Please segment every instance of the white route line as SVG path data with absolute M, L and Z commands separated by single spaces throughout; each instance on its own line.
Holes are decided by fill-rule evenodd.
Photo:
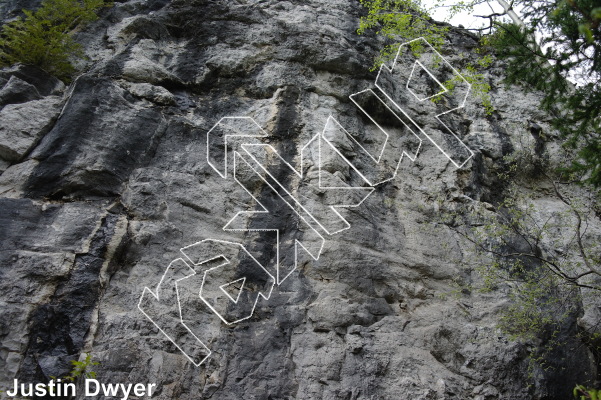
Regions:
M 234 321 L 228 321 L 219 311 L 215 309 L 213 305 L 204 297 L 202 292 L 206 282 L 207 276 L 211 271 L 215 271 L 231 263 L 231 261 L 223 254 L 203 261 L 195 265 L 201 265 L 217 258 L 223 258 L 226 262 L 205 271 L 203 275 L 203 279 L 199 295 L 203 301 L 225 324 L 230 325 L 243 321 L 253 316 L 253 314 L 260 297 L 266 300 L 270 298 L 272 292 L 275 285 L 275 277 L 254 257 L 250 254 L 242 244 L 228 241 L 212 239 L 205 239 L 193 245 L 198 245 L 202 243 L 213 242 L 236 246 L 237 246 L 249 256 L 269 277 L 273 282 L 266 296 L 261 290 L 257 295 L 251 311 L 248 316 L 239 319 Z M 246 281 L 246 277 L 244 277 L 218 287 L 227 295 L 227 297 L 237 305 L 238 299 L 234 300 L 222 287 L 241 280 Z M 239 293 L 238 298 L 242 292 L 243 288 L 241 288 Z M 189 276 L 178 280 L 178 282 L 189 277 Z
M 464 107 L 471 88 L 471 84 L 438 52 L 422 37 L 421 37 L 400 45 L 392 65 L 389 69 L 384 63 L 380 69 L 377 76 L 375 85 L 403 114 L 407 118 L 416 126 L 421 133 L 425 136 L 458 168 L 463 167 L 474 155 L 473 151 L 467 146 L 463 142 L 450 127 L 445 124 L 439 117 L 457 110 Z M 393 74 L 404 46 L 407 47 L 411 44 L 418 41 L 423 41 L 430 51 L 434 52 L 453 72 L 457 76 L 460 78 L 467 87 L 465 94 L 457 107 L 451 109 L 436 115 L 436 119 L 456 138 L 458 142 L 462 144 L 469 155 L 460 165 L 449 155 L 442 148 L 432 137 L 425 132 L 426 131 L 410 117 L 403 107 L 402 107 L 383 89 L 379 83 L 383 71 Z M 420 99 L 409 88 L 410 79 L 408 79 L 406 87 L 415 98 L 419 101 L 424 101 L 432 97 L 448 92 L 448 89 L 438 81 L 426 67 L 418 60 L 415 61 L 445 90 L 442 92 L 424 99 Z M 415 62 L 412 71 L 415 69 Z
M 228 116 L 220 119 L 207 133 L 207 162 L 222 178 L 227 179 L 228 153 L 228 145 L 230 138 L 238 137 L 243 138 L 251 138 L 255 139 L 260 138 L 265 138 L 269 136 L 256 122 L 252 117 L 234 117 Z M 218 167 L 211 162 L 211 155 L 210 151 L 211 145 L 211 132 L 217 128 L 221 127 L 223 121 L 238 121 L 236 120 L 250 122 L 255 125 L 258 130 L 262 134 L 256 135 L 251 135 L 238 133 L 234 134 L 226 134 L 224 137 L 224 169 L 222 173 Z
M 243 290 L 246 279 L 246 277 L 244 277 L 235 280 L 229 283 L 224 284 L 219 286 L 219 288 L 227 297 L 231 299 L 236 305 L 238 301 Z M 235 300 L 231 295 L 225 288 L 229 286 L 233 285 L 241 281 L 240 288 L 236 288 L 238 289 L 238 294 Z
M 154 292 L 150 288 L 145 287 L 138 303 L 138 308 L 159 330 L 162 333 L 185 355 L 187 359 L 195 365 L 199 366 L 211 355 L 211 351 L 192 331 L 184 322 L 182 315 L 179 294 L 177 294 L 177 300 L 180 319 L 179 323 L 183 325 L 190 335 L 207 351 L 207 355 L 202 360 L 198 362 L 188 355 L 184 349 L 164 330 L 154 320 L 142 307 L 142 303 L 145 295 L 149 294 L 155 298 L 157 302 L 160 302 L 160 287 L 171 268 L 174 263 L 178 262 L 178 260 L 186 264 L 191 271 L 191 275 L 185 277 L 184 279 L 195 274 L 194 270 L 182 259 L 180 258 L 172 261 L 165 271 Z M 176 280 L 174 283 L 177 291 L 177 282 L 180 280 Z
M 359 207 L 373 192 L 375 186 L 393 179 L 397 174 L 403 157 L 407 156 L 414 162 L 421 148 L 422 142 L 418 135 L 397 115 L 398 110 L 458 168 L 463 167 L 474 154 L 461 140 L 439 117 L 464 107 L 471 87 L 462 75 L 423 38 L 419 38 L 400 45 L 391 68 L 382 65 L 376 78 L 375 87 L 398 109 L 393 111 L 371 88 L 349 95 L 351 100 L 380 130 L 385 136 L 379 156 L 375 157 L 333 117 L 329 116 L 322 131 L 311 138 L 300 151 L 300 171 L 284 160 L 272 146 L 263 142 L 268 136 L 252 117 L 222 117 L 207 133 L 207 162 L 222 178 L 228 179 L 228 157 L 233 156 L 233 178 L 252 198 L 262 210 L 242 211 L 235 214 L 222 229 L 226 231 L 271 231 L 276 233 L 276 278 L 239 243 L 213 239 L 206 239 L 180 249 L 195 267 L 222 258 L 226 261 L 217 266 L 204 271 L 199 297 L 227 326 L 247 319 L 252 316 L 260 297 L 268 301 L 276 282 L 279 286 L 298 266 L 298 247 L 302 247 L 314 260 L 318 260 L 326 240 L 312 225 L 311 220 L 328 234 L 332 235 L 350 228 L 350 223 L 338 212 L 337 208 Z M 391 96 L 381 86 L 379 82 L 382 72 L 393 74 L 403 48 L 417 41 L 421 41 L 445 63 L 467 86 L 464 98 L 457 107 L 436 115 L 437 120 L 469 151 L 469 157 L 460 164 L 456 163 L 431 136 L 426 133 Z M 223 253 L 196 263 L 184 250 L 208 242 L 238 246 L 274 281 L 267 295 L 259 291 L 249 315 L 232 322 L 227 321 L 201 294 L 208 274 L 231 263 Z M 145 286 L 138 305 L 139 310 L 193 363 L 198 367 L 212 354 L 209 349 L 191 330 L 183 321 L 178 283 L 197 274 L 183 259 L 179 258 L 170 263 L 154 291 Z M 280 229 L 239 227 L 232 227 L 252 215 L 271 212 L 247 188 L 238 178 L 236 169 L 239 162 L 244 162 L 285 204 L 291 208 L 308 227 L 307 232 L 317 236 L 321 242 L 318 249 L 306 245 L 294 238 L 294 268 L 284 277 L 280 277 Z M 369 91 L 376 98 L 420 141 L 414 156 L 408 150 L 403 149 L 390 178 L 372 183 L 326 136 L 326 131 L 330 126 L 341 131 L 373 160 L 376 168 L 381 167 L 382 158 L 388 148 L 390 138 L 388 133 L 354 98 Z M 360 202 L 326 205 L 344 224 L 343 228 L 330 232 L 310 210 L 282 184 L 256 156 L 257 149 L 271 151 L 281 164 L 291 171 L 300 179 L 304 178 L 304 161 L 316 140 L 318 148 L 318 188 L 326 190 L 340 190 L 344 193 L 360 193 Z M 183 262 L 192 273 L 174 281 L 179 312 L 179 323 L 186 329 L 185 333 L 190 335 L 197 343 L 191 343 L 198 347 L 198 342 L 209 353 L 199 362 L 195 361 L 191 355 L 162 328 L 153 319 L 141 306 L 145 296 L 151 294 L 157 303 L 161 301 L 159 297 L 162 284 L 176 262 Z M 322 184 L 322 142 L 328 145 L 369 187 L 352 187 L 326 186 Z M 415 60 L 405 86 L 408 91 L 420 102 L 450 91 L 419 60 Z M 444 90 L 421 100 L 409 86 L 418 65 Z M 217 287 L 235 304 L 237 305 L 247 279 L 243 277 Z M 219 130 L 223 141 L 223 170 L 212 161 L 211 152 L 212 139 L 218 138 Z M 253 161 L 254 167 L 235 148 L 230 152 L 228 148 L 233 138 L 247 138 L 248 142 L 239 143 L 239 147 Z M 224 288 L 238 282 L 242 282 L 236 300 Z M 246 134 L 231 126 L 243 123 L 259 134 Z M 222 130 L 228 130 L 236 133 L 227 133 Z M 287 198 L 292 199 L 292 204 Z
M 414 64 L 411 72 L 406 84 L 406 89 L 419 101 L 425 101 L 450 91 L 418 60 L 416 60 Z M 417 65 L 419 65 L 443 90 L 435 94 L 428 97 L 423 98 L 419 98 L 409 86 L 409 82 L 410 83 L 415 71 Z
M 238 212 L 235 216 L 231 218 L 223 228 L 224 231 L 272 231 L 276 232 L 276 281 L 279 286 L 298 266 L 298 246 L 301 246 L 314 260 L 318 260 L 325 244 L 325 240 L 321 234 L 312 228 L 304 216 L 299 214 L 294 208 L 270 183 L 263 179 L 263 182 L 286 204 L 296 213 L 313 233 L 320 238 L 321 244 L 316 254 L 297 239 L 294 239 L 295 245 L 295 252 L 294 267 L 285 277 L 281 278 L 280 273 L 281 268 L 280 261 L 280 234 L 279 229 L 261 228 L 230 228 L 229 226 L 242 215 L 249 216 L 256 214 L 267 213 L 271 212 L 238 180 L 236 172 L 237 165 L 239 160 L 245 163 L 259 178 L 262 175 L 236 151 L 234 157 L 234 180 L 249 194 L 262 210 L 242 211 Z
M 372 93 L 393 116 L 397 119 L 419 140 L 420 144 L 416 152 L 415 156 L 413 156 L 407 152 L 403 151 L 403 154 L 408 156 L 414 162 L 421 147 L 421 140 L 418 135 L 414 133 L 412 129 L 392 110 L 388 106 L 385 102 L 382 101 L 372 89 L 367 89 L 348 96 L 351 100 L 372 122 L 375 125 L 384 133 L 386 138 L 379 155 L 377 159 L 372 156 L 361 144 L 357 139 L 344 130 L 348 136 L 362 149 L 370 156 L 375 163 L 379 164 L 388 144 L 389 136 L 385 129 L 381 126 L 375 120 L 354 98 L 357 95 L 368 92 Z M 372 186 L 376 186 L 381 183 L 386 182 L 395 177 L 386 180 L 372 185 Z M 395 170 L 395 176 L 401 161 L 400 159 Z M 336 121 L 336 122 L 342 129 L 342 126 Z M 335 120 L 331 115 L 330 117 Z
M 359 203 L 334 205 L 329 207 L 345 224 L 344 228 L 331 232 L 324 226 L 322 222 L 309 211 L 306 206 L 301 203 L 298 198 L 288 191 L 282 183 L 278 181 L 260 161 L 256 159 L 255 155 L 248 149 L 252 147 L 261 147 L 271 149 L 276 157 L 300 178 L 303 178 L 302 160 L 301 163 L 301 172 L 299 172 L 281 157 L 271 145 L 244 145 L 243 143 L 242 147 L 261 169 L 274 180 L 278 187 L 286 193 L 296 204 L 299 207 L 328 234 L 332 235 L 348 229 L 351 227 L 350 223 L 340 214 L 336 208 L 356 207 L 361 205 L 366 198 L 374 192 L 375 188 L 351 187 L 325 187 L 321 186 L 321 164 L 319 167 L 318 185 L 319 189 L 358 191 L 368 192 Z M 301 218 L 303 217 L 293 206 L 287 203 Z M 301 161 L 303 153 L 307 146 L 305 146 L 301 152 Z M 319 156 L 321 162 L 321 150 Z M 348 163 L 353 167 L 352 164 Z

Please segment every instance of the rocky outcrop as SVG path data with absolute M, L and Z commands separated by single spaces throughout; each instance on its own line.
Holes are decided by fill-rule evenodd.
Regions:
M 157 383 L 156 399 L 241 398 L 272 399 L 564 399 L 576 383 L 593 383 L 598 371 L 588 349 L 577 341 L 574 316 L 564 353 L 556 355 L 556 369 L 528 371 L 528 344 L 511 341 L 496 328 L 500 312 L 510 301 L 506 289 L 487 293 L 467 292 L 452 297 L 456 282 L 478 279 L 467 265 L 471 250 L 451 228 L 438 222 L 441 202 L 486 208 L 503 198 L 503 187 L 497 176 L 504 164 L 503 157 L 520 149 L 559 158 L 548 117 L 538 109 L 538 95 L 502 85 L 502 65 L 497 63 L 488 71 L 495 113 L 489 117 L 472 96 L 449 123 L 475 155 L 458 169 L 425 137 L 415 162 L 404 156 L 397 178 L 380 185 L 362 205 L 343 212 L 351 227 L 340 234 L 326 236 L 319 260 L 303 259 L 294 273 L 258 304 L 251 319 L 227 326 L 199 300 L 184 305 L 190 327 L 213 353 L 197 367 L 137 308 L 145 287 L 155 290 L 171 261 L 183 256 L 179 249 L 208 238 L 242 243 L 261 262 L 271 265 L 277 257 L 270 232 L 223 231 L 223 227 L 240 211 L 262 210 L 259 203 L 275 199 L 264 184 L 249 180 L 252 193 L 231 179 L 223 179 L 207 162 L 207 133 L 223 116 L 251 116 L 269 135 L 267 141 L 287 162 L 299 167 L 302 147 L 317 133 L 322 132 L 330 114 L 351 131 L 360 132 L 368 123 L 348 95 L 373 87 L 377 74 L 369 69 L 382 43 L 377 37 L 356 35 L 361 8 L 355 1 L 277 1 L 134 0 L 118 2 L 78 36 L 91 60 L 69 87 L 23 65 L 0 72 L 0 99 L 0 260 L 0 385 L 9 386 L 14 378 L 32 383 L 67 374 L 71 361 L 88 352 L 101 364 L 95 367 L 99 381 Z M 305 239 L 309 230 L 298 230 L 302 222 L 284 203 L 268 204 L 280 226 L 283 244 Z M 476 42 L 471 35 L 452 30 L 442 55 L 453 64 L 462 64 Z M 543 213 L 561 210 L 561 203 L 535 182 L 530 186 Z M 410 108 L 417 123 L 440 130 L 431 109 Z M 295 175 L 283 167 L 273 173 L 295 194 L 302 189 Z M 332 163 L 331 176 L 350 182 L 354 179 L 348 165 Z M 344 155 L 361 157 L 350 140 Z M 533 123 L 545 132 L 544 139 L 532 133 Z M 0 10 L 12 16 L 15 1 Z M 176 309 L 160 317 L 177 320 Z M 248 224 L 258 227 L 265 221 L 257 217 Z M 293 244 L 282 257 L 294 258 Z

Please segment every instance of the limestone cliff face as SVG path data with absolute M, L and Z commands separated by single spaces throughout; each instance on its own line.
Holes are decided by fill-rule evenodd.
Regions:
M 323 129 L 330 115 L 351 131 L 364 132 L 368 122 L 348 96 L 374 86 L 376 73 L 368 70 L 382 43 L 376 37 L 355 34 L 362 10 L 358 2 L 341 0 L 281 1 L 135 0 L 118 2 L 95 23 L 78 34 L 90 59 L 83 74 L 68 86 L 32 67 L 17 66 L 0 71 L 0 386 L 9 386 L 14 378 L 35 383 L 68 373 L 71 361 L 87 351 L 101 364 L 95 368 L 99 381 L 157 383 L 157 399 L 547 399 L 565 399 L 574 384 L 593 380 L 597 372 L 588 350 L 571 335 L 561 338 L 567 345 L 556 356 L 554 370 L 538 370 L 529 378 L 526 346 L 506 339 L 496 328 L 500 312 L 509 302 L 506 290 L 450 296 L 456 281 L 478 279 L 463 262 L 471 249 L 448 227 L 437 222 L 440 204 L 469 203 L 482 208 L 503 198 L 503 188 L 496 174 L 504 156 L 520 149 L 555 156 L 557 144 L 542 141 L 532 126 L 541 127 L 552 140 L 547 116 L 537 109 L 538 96 L 502 86 L 502 66 L 489 69 L 495 113 L 489 117 L 471 96 L 450 123 L 475 156 L 459 169 L 426 138 L 414 163 L 405 156 L 395 179 L 382 184 L 359 206 L 343 213 L 351 228 L 325 237 L 319 260 L 301 256 L 299 266 L 281 285 L 275 284 L 269 300 L 260 300 L 251 318 L 228 326 L 193 296 L 181 306 L 189 328 L 212 352 L 200 366 L 196 366 L 137 308 L 145 287 L 155 290 L 171 261 L 183 257 L 179 249 L 209 238 L 241 243 L 274 275 L 275 243 L 272 232 L 223 231 L 223 227 L 240 211 L 254 211 L 267 204 L 273 218 L 255 215 L 247 221 L 248 227 L 265 228 L 269 221 L 280 229 L 283 261 L 294 260 L 294 239 L 311 241 L 301 218 L 268 190 L 265 181 L 247 178 L 255 199 L 232 179 L 223 179 L 207 161 L 207 132 L 225 116 L 250 116 L 270 137 L 264 140 L 293 166 L 300 167 L 302 146 Z M 151 312 L 165 324 L 178 324 L 173 280 L 187 275 L 180 269 L 163 281 L 163 306 Z M 443 56 L 459 66 L 477 41 L 466 33 L 450 33 Z M 299 179 L 280 162 L 271 172 L 293 195 L 305 192 Z M 542 213 L 560 209 L 560 203 L 533 181 L 531 189 Z M 439 129 L 431 109 L 410 108 L 417 123 Z M 350 182 L 354 179 L 347 164 L 330 164 L 329 176 Z M 2 4 L 1 15 L 8 19 L 22 3 L 15 1 Z M 359 157 L 355 143 L 347 141 L 345 156 Z M 179 330 L 174 342 L 185 343 L 186 331 Z M 205 267 L 194 267 L 199 277 Z M 370 135 L 359 133 L 366 144 Z

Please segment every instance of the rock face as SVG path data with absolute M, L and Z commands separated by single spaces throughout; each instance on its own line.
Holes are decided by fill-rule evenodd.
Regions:
M 369 123 L 348 95 L 373 87 L 377 73 L 368 71 L 382 43 L 376 37 L 356 35 L 361 8 L 355 1 L 276 1 L 134 0 L 115 3 L 97 22 L 78 34 L 91 60 L 88 69 L 68 87 L 41 72 L 22 66 L 0 71 L 0 260 L 0 386 L 9 387 L 15 377 L 22 382 L 40 382 L 69 373 L 71 361 L 89 352 L 96 362 L 97 380 L 106 383 L 156 383 L 155 399 L 527 399 L 566 399 L 576 383 L 594 384 L 598 370 L 591 354 L 576 338 L 575 316 L 553 370 L 529 369 L 528 345 L 511 341 L 496 328 L 501 310 L 509 304 L 507 289 L 484 293 L 466 291 L 453 297 L 454 282 L 477 279 L 467 265 L 470 248 L 451 228 L 437 222 L 441 202 L 486 207 L 503 199 L 503 187 L 496 176 L 505 156 L 519 150 L 557 155 L 547 116 L 537 109 L 538 96 L 502 86 L 502 65 L 496 64 L 487 72 L 496 113 L 488 117 L 472 96 L 448 123 L 475 154 L 459 169 L 424 136 L 415 162 L 404 156 L 396 179 L 380 184 L 361 205 L 343 212 L 351 228 L 325 237 L 318 260 L 305 256 L 286 280 L 274 286 L 268 301 L 260 298 L 251 318 L 228 325 L 192 294 L 180 304 L 184 322 L 212 353 L 197 367 L 173 343 L 188 343 L 178 315 L 174 280 L 190 275 L 185 264 L 169 264 L 183 255 L 179 249 L 209 238 L 240 243 L 275 277 L 274 261 L 295 259 L 295 240 L 313 243 L 302 219 L 257 176 L 267 176 L 238 164 L 245 186 L 221 177 L 207 160 L 207 132 L 225 116 L 251 117 L 269 136 L 264 140 L 288 162 L 300 169 L 301 149 L 324 127 L 330 115 L 375 148 L 380 144 L 367 133 Z M 442 56 L 459 66 L 477 41 L 459 31 L 450 33 Z M 273 175 L 293 196 L 304 191 L 302 182 L 272 154 Z M 334 155 L 324 163 L 328 179 L 351 186 L 354 171 Z M 560 211 L 561 203 L 535 182 L 525 189 L 535 193 L 541 213 Z M 151 312 L 161 331 L 137 308 L 145 286 L 164 301 Z M 240 211 L 259 211 L 266 205 L 274 219 L 254 214 L 245 223 L 249 231 L 222 229 Z M 430 108 L 410 107 L 414 120 L 434 132 L 441 129 Z M 336 141 L 350 160 L 362 158 L 354 141 Z M 282 254 L 276 254 L 274 233 L 255 229 L 280 228 Z M 21 2 L 3 4 L 2 15 L 10 17 Z M 248 273 L 248 286 L 271 281 Z M 592 303 L 587 307 L 587 325 L 598 310 Z M 163 332 L 180 325 L 172 343 Z M 203 280 L 197 279 L 191 293 L 199 293 Z M 207 267 L 193 266 L 199 279 Z M 209 353 L 197 345 L 199 361 Z M 315 156 L 306 174 L 315 173 Z M 541 128 L 549 141 L 540 139 Z

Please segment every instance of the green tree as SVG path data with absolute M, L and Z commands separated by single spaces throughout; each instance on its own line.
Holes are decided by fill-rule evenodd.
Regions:
M 497 27 L 492 43 L 497 51 L 497 56 L 507 60 L 507 83 L 521 83 L 525 88 L 540 91 L 543 95 L 541 107 L 553 115 L 553 125 L 564 136 L 566 145 L 578 151 L 567 172 L 575 173 L 577 178 L 597 186 L 601 184 L 601 0 L 558 0 L 542 2 L 516 0 L 514 7 L 520 6 L 523 25 L 494 22 Z M 541 36 L 539 43 L 535 43 L 535 36 Z
M 444 36 L 448 31 L 449 27 L 434 25 L 426 9 L 422 7 L 418 0 L 360 0 L 361 4 L 367 8 L 368 14 L 360 19 L 360 26 L 357 32 L 362 35 L 368 30 L 374 29 L 378 35 L 384 36 L 393 42 L 383 48 L 375 61 L 373 69 L 377 68 L 382 64 L 395 58 L 400 43 L 399 38 L 406 42 L 423 36 L 435 49 L 440 50 L 444 42 Z
M 567 147 L 575 150 L 570 164 L 563 171 L 582 182 L 601 187 L 601 0 L 551 0 L 547 1 L 513 0 L 510 5 L 503 0 L 496 0 L 504 5 L 505 11 L 482 16 L 489 21 L 489 26 L 475 29 L 481 36 L 481 52 L 492 49 L 497 57 L 506 61 L 506 83 L 511 84 L 521 84 L 528 90 L 534 90 L 544 94 L 540 106 L 553 116 L 553 126 L 562 134 Z M 368 15 L 361 19 L 359 33 L 371 28 L 376 28 L 378 34 L 391 38 L 401 37 L 408 40 L 422 35 L 435 46 L 440 45 L 445 29 L 437 27 L 428 27 L 428 11 L 421 7 L 419 0 L 360 0 L 368 10 Z M 486 95 L 489 89 L 478 70 L 488 66 L 490 62 L 476 62 L 469 65 L 461 71 L 470 82 L 488 110 L 492 109 Z M 475 5 L 488 2 L 484 0 L 450 1 L 449 14 L 472 9 Z M 394 56 L 395 43 L 382 50 L 377 63 L 384 62 Z M 510 16 L 514 22 L 507 24 L 505 16 Z
M 546 358 L 563 345 L 558 339 L 568 334 L 569 324 L 581 310 L 581 305 L 601 295 L 601 243 L 590 225 L 599 225 L 599 191 L 594 188 L 575 188 L 572 183 L 581 182 L 601 186 L 601 27 L 601 0 L 551 0 L 544 2 L 529 0 L 516 0 L 509 4 L 500 0 L 506 11 L 483 16 L 489 25 L 477 29 L 480 39 L 478 60 L 462 67 L 461 72 L 472 83 L 482 81 L 480 72 L 492 62 L 492 55 L 506 64 L 506 83 L 523 85 L 525 89 L 543 93 L 541 107 L 552 116 L 553 125 L 563 136 L 568 152 L 567 165 L 550 165 L 537 157 L 533 149 L 515 152 L 507 157 L 499 174 L 504 188 L 503 199 L 493 206 L 476 202 L 447 212 L 444 222 L 474 247 L 473 260 L 459 260 L 459 264 L 470 264 L 468 272 L 475 271 L 480 283 L 461 282 L 462 288 L 507 291 L 511 301 L 502 313 L 498 327 L 512 339 L 529 342 L 531 368 L 550 368 Z M 359 32 L 375 28 L 377 33 L 395 41 L 389 48 L 384 48 L 376 61 L 376 66 L 391 59 L 399 42 L 424 35 L 437 47 L 444 32 L 402 22 L 412 19 L 417 8 L 420 20 L 427 21 L 427 12 L 420 8 L 418 0 L 388 1 L 364 0 L 368 13 L 361 21 Z M 533 180 L 549 189 L 564 210 L 544 216 L 535 204 L 536 194 L 527 192 Z M 601 338 L 597 327 L 586 330 L 581 326 L 580 338 L 599 362 Z M 450 14 L 470 9 L 484 0 L 452 1 Z M 597 398 L 597 392 L 580 389 L 574 392 L 582 398 Z M 454 82 L 444 82 L 449 90 Z
M 591 388 L 587 388 L 582 385 L 577 385 L 573 390 L 573 394 L 576 399 L 581 400 L 597 400 L 601 399 L 601 391 Z
M 92 357 L 90 353 L 84 353 L 87 355 L 83 361 L 75 360 L 70 360 L 73 368 L 69 374 L 65 379 L 73 382 L 74 381 L 81 377 L 92 379 L 96 378 L 96 373 L 90 368 L 101 363 L 92 361 Z
M 73 32 L 87 23 L 97 19 L 97 12 L 103 7 L 107 5 L 103 0 L 44 0 L 37 11 L 22 10 L 25 15 L 4 25 L 0 34 L 0 66 L 8 66 L 18 63 L 35 65 L 60 78 L 68 80 L 76 71 L 71 61 L 84 56 L 82 46 L 73 39 Z
M 534 90 L 542 93 L 541 108 L 553 115 L 553 126 L 562 134 L 566 147 L 576 150 L 571 162 L 563 171 L 581 182 L 601 187 L 601 0 L 552 0 L 543 2 L 531 0 L 513 0 L 511 4 L 498 0 L 505 8 L 505 12 L 481 16 L 489 20 L 489 26 L 476 30 L 489 32 L 484 36 L 495 52 L 497 57 L 506 60 L 506 82 L 510 84 L 520 84 L 527 90 Z M 455 3 L 452 12 L 471 9 L 474 5 L 486 2 L 482 0 Z M 503 17 L 510 13 L 513 23 L 504 22 Z

